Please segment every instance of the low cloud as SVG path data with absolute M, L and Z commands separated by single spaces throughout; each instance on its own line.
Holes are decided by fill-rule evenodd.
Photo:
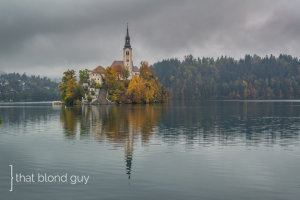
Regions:
M 140 61 L 147 60 L 152 63 L 164 58 L 177 57 L 181 58 L 185 55 L 191 53 L 198 57 L 207 56 L 217 57 L 223 55 L 239 58 L 248 53 L 261 55 L 286 53 L 299 56 L 300 29 L 298 25 L 300 14 L 297 9 L 300 5 L 300 1 L 266 0 L 192 0 L 188 1 L 170 0 L 156 0 L 152 1 L 134 0 L 99 1 L 95 0 L 79 1 L 64 0 L 44 1 L 15 1 L 9 0 L 0 2 L 0 71 L 46 75 L 52 77 L 59 77 L 63 71 L 69 68 L 77 69 L 88 68 L 92 69 L 98 65 L 109 66 L 113 60 L 122 59 L 122 50 L 124 42 L 126 23 L 129 25 L 135 64 L 138 65 Z

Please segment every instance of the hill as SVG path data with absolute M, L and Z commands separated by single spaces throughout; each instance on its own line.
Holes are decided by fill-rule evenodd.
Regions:
M 247 54 L 243 59 L 237 60 L 230 57 L 221 57 L 216 59 L 212 58 L 194 58 L 191 54 L 183 60 L 176 59 L 167 59 L 152 65 L 153 70 L 161 82 L 168 90 L 170 98 L 179 99 L 296 99 L 300 99 L 300 63 L 299 59 L 289 55 L 271 56 L 260 57 L 256 55 L 251 56 Z
M 45 77 L 35 76 L 28 76 L 25 74 L 21 75 L 18 73 L 9 73 L 5 74 L 0 74 L 0 101 L 15 101 L 13 102 L 22 101 L 48 101 L 55 100 L 59 99 L 59 90 L 57 86 L 58 84 Z

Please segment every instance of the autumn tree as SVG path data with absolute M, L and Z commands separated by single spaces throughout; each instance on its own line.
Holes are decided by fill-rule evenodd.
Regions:
M 142 103 L 145 96 L 145 82 L 142 78 L 138 76 L 134 76 L 130 82 L 128 88 L 126 92 L 126 94 L 133 104 L 134 103 Z
M 79 82 L 80 84 L 85 83 L 87 83 L 89 78 L 89 72 L 86 68 L 85 70 L 79 70 Z
M 118 90 L 122 90 L 122 86 L 118 80 L 118 73 L 115 69 L 111 67 L 107 67 L 104 74 L 105 78 L 105 83 L 108 87 L 110 96 L 113 98 L 114 93 Z M 119 94 L 119 91 L 118 92 Z
M 105 82 L 110 89 L 114 88 L 116 86 L 117 82 L 118 75 L 116 71 L 111 67 L 107 67 L 104 74 L 105 78 Z
M 151 74 L 145 70 L 147 72 L 143 74 L 148 75 L 146 80 L 143 76 L 134 76 L 130 82 L 127 90 L 126 94 L 131 101 L 131 102 L 136 103 L 150 103 L 163 102 L 165 97 L 165 93 L 164 89 L 157 79 L 155 77 L 153 73 Z
M 73 106 L 77 100 L 78 102 L 82 97 L 84 92 L 83 91 L 82 86 L 78 85 L 77 86 L 75 72 L 74 70 L 66 70 L 68 71 L 64 72 L 64 76 L 62 78 L 62 82 L 59 84 L 61 96 L 62 101 L 68 106 Z
M 115 66 L 106 68 L 105 75 L 105 82 L 109 89 L 110 99 L 117 103 L 149 103 L 162 102 L 166 100 L 166 92 L 151 69 L 146 62 L 142 62 L 141 65 L 140 76 L 136 75 L 130 80 L 119 79 L 121 73 L 124 73 L 124 68 L 122 67 L 119 68 Z
M 116 65 L 111 68 L 116 72 L 117 72 L 118 76 L 117 77 L 118 80 L 123 79 L 127 79 L 128 77 L 128 70 L 126 70 L 123 66 L 119 65 Z
M 152 70 L 149 66 L 147 62 L 141 62 L 140 73 L 140 77 L 141 77 L 146 80 L 150 80 L 150 79 L 154 78 L 154 74 Z

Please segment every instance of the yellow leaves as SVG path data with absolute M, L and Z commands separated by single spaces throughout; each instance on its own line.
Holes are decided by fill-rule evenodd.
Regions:
M 142 65 L 140 69 L 140 76 L 144 79 L 149 80 L 154 77 L 154 74 L 151 68 L 149 67 L 147 62 L 143 62 L 141 63 Z
M 157 82 L 153 79 L 151 79 L 151 80 L 145 83 L 146 88 L 145 91 L 145 103 L 147 103 L 158 102 L 160 98 L 160 93 L 159 88 Z
M 114 91 L 113 96 L 113 101 L 118 102 L 116 103 L 120 103 L 121 96 L 123 93 L 123 91 L 118 89 Z
M 242 86 L 245 88 L 249 87 L 248 86 L 248 85 L 247 81 L 243 80 L 242 82 Z
M 117 72 L 117 79 L 119 80 L 120 78 L 124 79 L 128 77 L 128 71 L 125 69 L 126 68 L 120 65 L 116 65 L 112 67 L 113 70 Z
M 114 90 L 117 84 L 118 74 L 118 72 L 114 69 L 111 67 L 107 67 L 104 74 L 105 76 L 106 81 L 105 81 L 109 88 Z
M 159 100 L 159 90 L 157 82 L 153 79 L 152 79 L 148 81 L 138 76 L 134 76 L 132 80 L 130 82 L 128 88 L 126 92 L 126 95 L 131 99 L 133 103 L 149 103 L 158 102 Z
M 140 76 L 135 76 L 130 80 L 119 80 L 118 78 L 122 74 L 120 70 L 116 71 L 117 67 L 107 67 L 105 71 L 105 75 L 106 81 L 105 81 L 109 89 L 110 98 L 114 101 L 118 103 L 146 103 L 163 102 L 165 101 L 166 93 L 163 88 L 158 79 L 154 74 L 152 70 L 145 61 L 143 62 L 140 70 Z
M 74 77 L 71 78 L 70 76 L 69 79 L 66 84 L 66 95 L 64 100 L 66 101 L 67 99 L 75 97 L 74 96 L 77 84 L 76 83 L 76 78 Z
M 77 86 L 75 72 L 74 70 L 66 70 L 68 71 L 64 72 L 64 76 L 62 78 L 62 83 L 59 84 L 60 91 L 61 95 L 61 99 L 64 101 L 67 106 L 72 106 L 75 102 L 76 104 L 75 100 L 80 100 L 82 96 L 82 92 L 78 85 Z M 78 101 L 77 102 L 78 104 Z
M 104 72 L 106 79 L 112 79 L 117 80 L 118 73 L 115 69 L 110 66 L 111 67 L 107 67 L 105 70 L 105 74 Z
M 128 86 L 128 88 L 126 92 L 127 96 L 131 99 L 133 103 L 142 103 L 143 98 L 144 94 L 145 87 L 144 80 L 138 76 L 134 76 L 130 82 Z

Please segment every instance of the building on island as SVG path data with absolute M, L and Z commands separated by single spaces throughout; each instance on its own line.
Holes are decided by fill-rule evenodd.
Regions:
M 101 95 L 101 91 L 107 89 L 102 87 L 105 80 L 105 69 L 101 66 L 99 66 L 94 69 L 88 71 L 88 83 L 83 83 L 83 85 L 84 89 L 89 92 L 85 94 L 85 98 L 82 100 L 87 100 L 88 96 L 92 97 L 92 102 L 96 101 Z M 123 60 L 121 61 L 114 61 L 111 65 L 111 67 L 120 73 L 121 72 L 125 69 L 126 71 L 127 76 L 126 76 L 128 80 L 131 80 L 135 75 L 139 76 L 139 68 L 133 65 L 132 54 L 132 48 L 130 43 L 130 39 L 128 25 L 127 26 L 127 27 L 125 39 L 125 44 L 123 50 Z M 119 75 L 119 80 L 123 80 L 124 78 Z M 102 90 L 100 89 L 103 88 Z
M 123 50 L 123 60 L 121 61 L 113 61 L 112 65 L 111 65 L 112 67 L 117 69 L 121 67 L 121 68 L 125 68 L 128 72 L 128 80 L 131 80 L 133 76 L 138 75 L 139 75 L 139 68 L 133 65 L 132 54 L 132 50 L 130 42 L 130 38 L 129 34 L 128 25 L 127 26 L 127 30 L 125 38 L 125 44 Z
M 105 69 L 101 66 L 96 67 L 94 70 L 90 70 L 89 73 L 89 81 L 90 83 L 94 82 L 96 84 L 100 84 L 101 86 L 104 80 L 104 75 Z
M 131 80 L 133 76 L 138 75 L 139 75 L 139 69 L 138 67 L 133 65 L 132 54 L 132 48 L 130 43 L 130 39 L 128 25 L 127 26 L 127 30 L 125 38 L 125 44 L 123 50 L 123 60 L 121 61 L 113 61 L 113 63 L 111 65 L 112 68 L 119 72 L 121 70 L 119 69 L 125 68 L 126 71 L 127 69 L 128 75 L 128 80 Z M 101 66 L 99 66 L 94 69 L 95 70 L 90 70 L 89 73 L 89 82 L 91 83 L 94 81 L 96 83 L 102 84 L 103 83 L 105 78 L 104 75 L 105 69 Z

